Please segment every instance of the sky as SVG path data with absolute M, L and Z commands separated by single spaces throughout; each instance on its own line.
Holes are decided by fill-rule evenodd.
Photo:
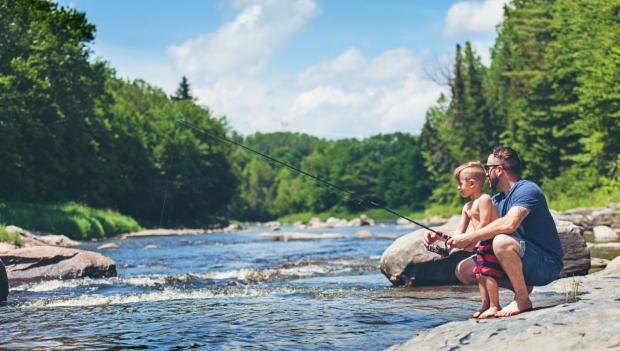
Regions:
M 505 0 L 450 1 L 444 0 L 190 0 L 175 1 L 153 0 L 58 0 L 59 4 L 85 13 L 90 22 L 96 25 L 96 38 L 90 46 L 94 58 L 109 62 L 119 77 L 126 79 L 142 79 L 173 95 L 183 75 L 187 77 L 198 103 L 208 108 L 216 118 L 224 116 L 234 130 L 245 135 L 257 132 L 289 131 L 305 133 L 331 139 L 354 137 L 363 138 L 376 134 L 396 132 L 419 133 L 427 110 L 447 88 L 436 73 L 451 65 L 457 43 L 471 41 L 485 64 L 489 62 L 489 48 L 493 45 Z

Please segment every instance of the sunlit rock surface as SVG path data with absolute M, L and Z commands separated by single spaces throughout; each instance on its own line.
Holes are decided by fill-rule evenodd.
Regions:
M 547 286 L 535 289 L 532 295 L 534 310 L 513 317 L 482 320 L 471 319 L 447 324 L 424 331 L 403 344 L 391 346 L 389 351 L 460 350 L 476 350 L 494 348 L 505 350 L 620 350 L 620 309 L 617 304 L 620 299 L 620 256 L 609 263 L 605 270 L 583 277 L 573 277 L 560 279 Z M 576 301 L 571 302 L 572 292 L 576 292 Z
M 69 279 L 85 277 L 107 277 L 116 276 L 116 264 L 112 259 L 95 252 L 67 248 L 48 246 L 33 246 L 13 250 L 0 254 L 0 258 L 6 267 L 9 284 L 14 285 L 27 282 L 56 279 Z

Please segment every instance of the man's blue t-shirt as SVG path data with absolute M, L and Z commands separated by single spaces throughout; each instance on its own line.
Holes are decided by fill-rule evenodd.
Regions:
M 519 180 L 512 188 L 507 196 L 502 192 L 493 196 L 493 201 L 500 217 L 505 216 L 511 207 L 518 206 L 526 208 L 530 210 L 530 212 L 523 221 L 517 231 L 512 234 L 533 243 L 550 254 L 556 260 L 562 264 L 564 254 L 555 224 L 550 212 L 544 195 L 539 186 L 532 182 L 527 180 Z

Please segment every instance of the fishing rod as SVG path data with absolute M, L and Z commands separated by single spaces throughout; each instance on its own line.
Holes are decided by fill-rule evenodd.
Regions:
M 358 204 L 367 208 L 377 208 L 382 209 L 396 216 L 406 220 L 438 235 L 446 241 L 450 239 L 451 237 L 442 232 L 436 230 L 407 217 L 387 207 L 381 205 L 374 201 L 361 198 L 352 192 L 329 182 L 319 177 L 306 172 L 296 167 L 253 149 L 233 140 L 226 138 L 196 127 L 182 119 L 175 119 L 176 123 L 183 125 L 195 131 L 208 136 L 214 139 L 237 146 L 260 156 L 274 163 L 281 165 L 298 173 L 314 179 L 318 183 L 340 192 L 348 195 L 350 200 L 354 200 Z M 373 207 L 368 206 L 364 204 L 369 204 Z

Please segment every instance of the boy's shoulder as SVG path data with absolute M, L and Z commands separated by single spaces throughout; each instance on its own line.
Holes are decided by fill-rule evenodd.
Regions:
M 485 193 L 484 193 L 477 199 L 479 200 L 486 201 L 490 201 L 492 200 L 491 196 Z
M 493 202 L 491 196 L 485 193 L 483 194 L 475 200 L 474 200 L 475 202 L 478 206 L 483 205 L 488 205 L 493 204 Z

